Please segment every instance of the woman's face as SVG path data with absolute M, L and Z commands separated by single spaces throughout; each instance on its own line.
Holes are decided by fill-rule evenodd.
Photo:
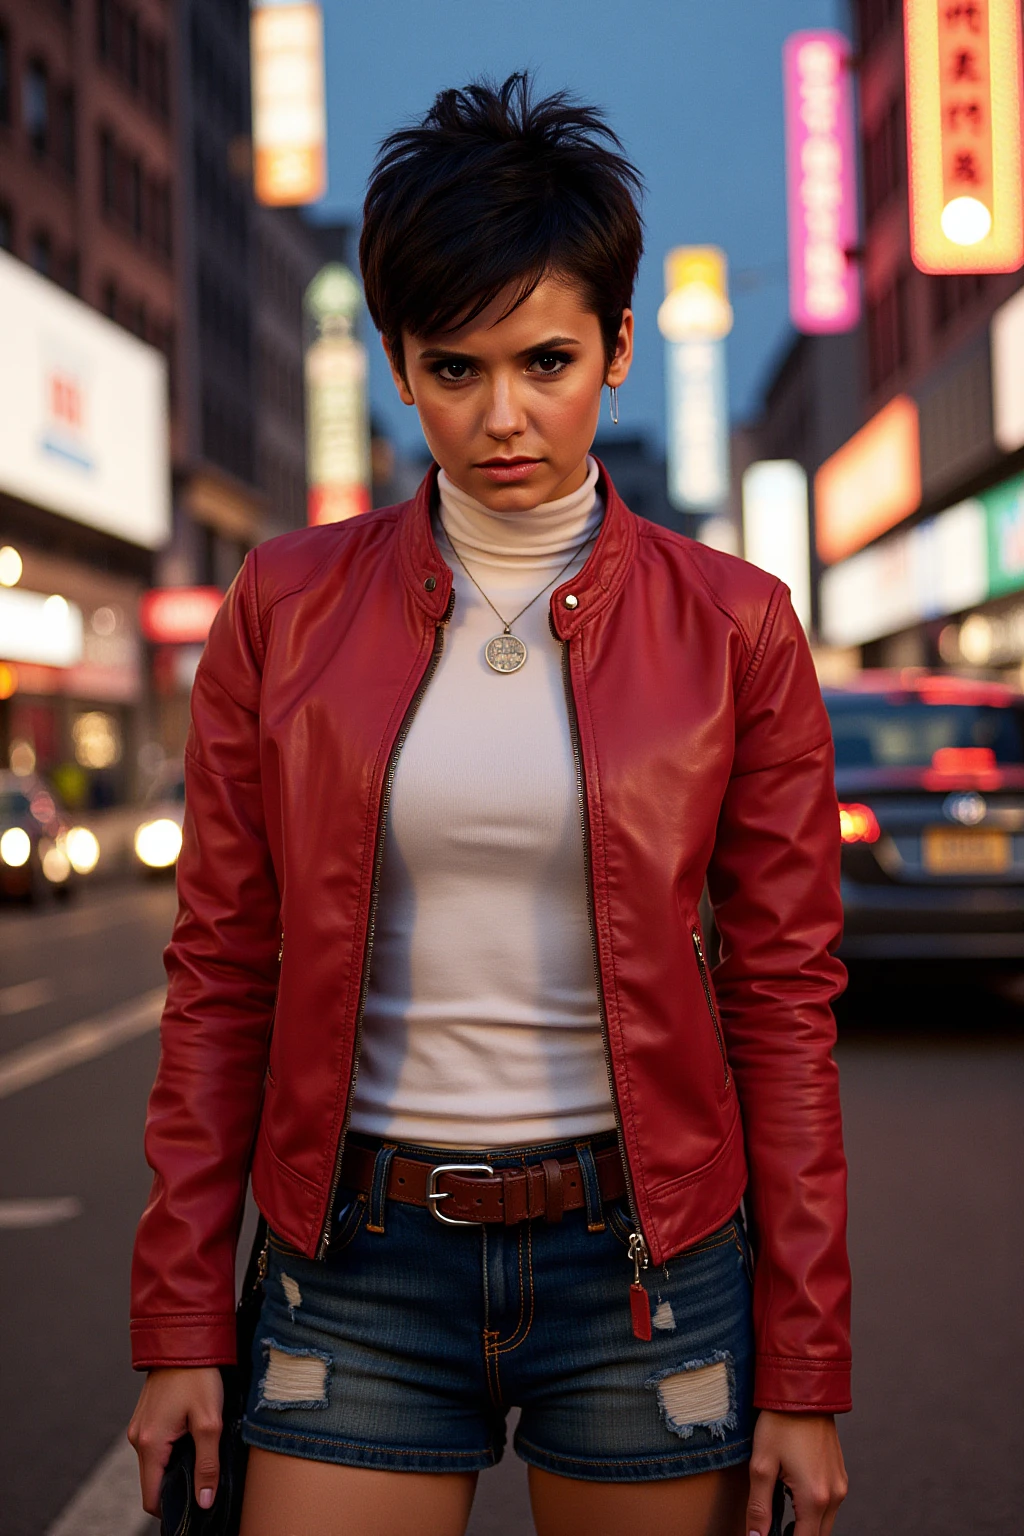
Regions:
M 391 364 L 401 400 L 417 408 L 426 441 L 434 457 L 455 484 L 494 511 L 526 511 L 578 489 L 586 478 L 586 457 L 596 433 L 603 384 L 622 385 L 632 359 L 633 314 L 625 310 L 613 360 L 608 364 L 598 316 L 585 306 L 577 286 L 549 276 L 511 314 L 500 317 L 510 298 L 502 294 L 472 323 L 439 336 L 416 337 L 403 333 L 405 376 Z

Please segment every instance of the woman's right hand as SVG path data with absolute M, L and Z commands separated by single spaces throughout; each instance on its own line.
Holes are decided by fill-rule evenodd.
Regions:
M 204 1509 L 212 1506 L 219 1477 L 219 1446 L 223 1409 L 223 1380 L 217 1367 L 155 1368 L 149 1372 L 127 1432 L 128 1439 L 138 1454 L 143 1507 L 149 1515 L 159 1516 L 160 1484 L 174 1441 L 189 1432 L 196 1446 L 195 1484 L 197 1501 Z

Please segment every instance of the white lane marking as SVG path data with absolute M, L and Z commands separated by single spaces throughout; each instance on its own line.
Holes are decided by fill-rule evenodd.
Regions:
M 141 1536 L 144 1532 L 156 1530 L 156 1525 L 142 1509 L 136 1454 L 122 1435 L 104 1456 L 58 1517 L 47 1529 L 46 1536 Z
M 32 1198 L 0 1199 L 0 1230 L 36 1228 L 53 1225 L 72 1219 L 80 1215 L 83 1209 L 81 1200 L 76 1197 Z
M 0 988 L 0 1015 L 7 1016 L 32 1010 L 53 1000 L 57 989 L 51 978 L 39 978 L 33 980 Z
M 68 1068 L 92 1059 L 148 1032 L 159 1024 L 166 991 L 161 987 L 152 990 L 108 1012 L 62 1030 L 0 1056 L 0 1100 Z

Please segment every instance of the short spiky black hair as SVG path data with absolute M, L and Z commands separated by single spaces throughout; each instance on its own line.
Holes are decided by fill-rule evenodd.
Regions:
M 512 290 L 508 313 L 526 299 L 545 275 L 555 273 L 580 284 L 587 304 L 598 317 L 610 361 L 624 309 L 629 306 L 642 249 L 641 178 L 599 109 L 579 103 L 565 91 L 534 101 L 528 74 L 516 73 L 499 86 L 484 81 L 440 92 L 421 125 L 394 132 L 382 143 L 368 187 L 360 246 L 360 262 L 368 307 L 397 367 L 403 368 L 402 332 L 435 335 L 471 322 L 501 293 Z

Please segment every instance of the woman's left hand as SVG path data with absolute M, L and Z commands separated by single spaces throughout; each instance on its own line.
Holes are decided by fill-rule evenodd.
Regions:
M 833 1415 L 761 1411 L 757 1417 L 749 1466 L 750 1488 L 745 1529 L 752 1536 L 769 1536 L 774 1488 L 780 1476 L 790 1490 L 796 1519 L 794 1536 L 830 1536 L 838 1509 L 847 1492 L 849 1484 Z

